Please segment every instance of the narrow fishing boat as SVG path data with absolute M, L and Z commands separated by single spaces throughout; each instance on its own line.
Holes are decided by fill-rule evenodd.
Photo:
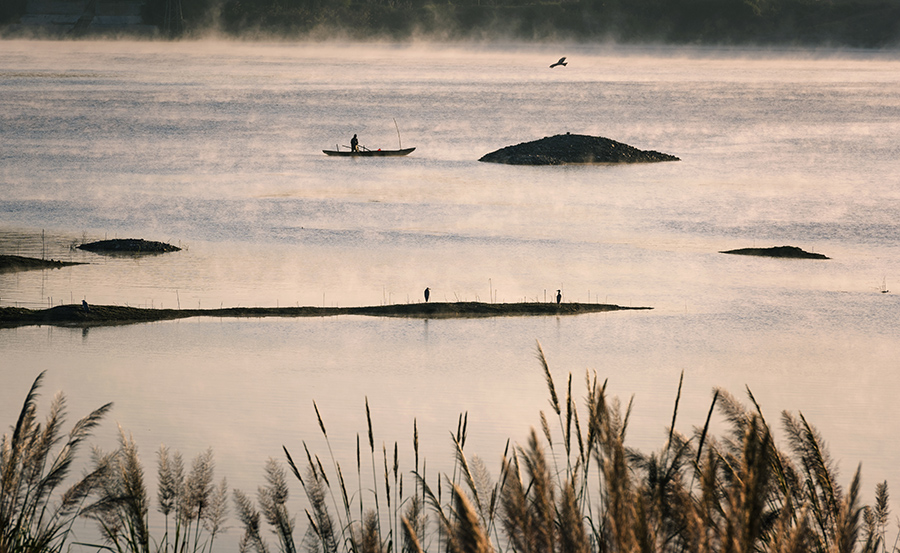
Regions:
M 358 151 L 348 150 L 323 150 L 324 153 L 329 156 L 354 157 L 375 157 L 398 156 L 406 156 L 416 149 L 414 148 L 409 148 L 393 150 L 381 150 L 383 149 L 372 150 L 366 149 L 361 147 Z
M 327 156 L 352 157 L 387 157 L 406 156 L 416 149 L 414 148 L 403 148 L 399 128 L 394 118 L 394 122 L 398 137 L 398 149 L 394 150 L 385 150 L 381 149 L 371 150 L 357 143 L 357 135 L 354 135 L 351 141 L 351 146 L 341 146 L 347 150 L 344 151 L 337 144 L 334 150 L 322 150 Z

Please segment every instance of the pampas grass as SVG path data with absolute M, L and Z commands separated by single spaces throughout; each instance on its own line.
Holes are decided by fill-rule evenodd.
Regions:
M 109 454 L 95 449 L 93 456 L 94 473 L 100 475 L 100 482 L 91 497 L 92 503 L 85 507 L 83 515 L 97 522 L 104 544 L 81 544 L 126 553 L 211 553 L 216 537 L 223 529 L 227 513 L 227 482 L 224 478 L 218 486 L 213 485 L 214 465 L 212 449 L 195 457 L 190 471 L 185 478 L 181 454 L 176 452 L 171 457 L 167 448 L 163 445 L 158 452 L 158 471 L 157 510 L 165 516 L 165 532 L 158 541 L 151 538 L 149 519 L 150 500 L 144 481 L 143 465 L 140 459 L 137 446 L 132 437 L 119 427 L 119 448 Z M 170 515 L 174 520 L 174 534 L 170 533 Z
M 112 407 L 111 403 L 102 406 L 77 422 L 65 438 L 61 434 L 65 418 L 65 396 L 59 392 L 52 400 L 49 413 L 43 425 L 38 422 L 37 401 L 45 374 L 41 372 L 35 379 L 27 395 L 11 435 L 4 434 L 0 446 L 0 553 L 38 553 L 63 551 L 73 522 L 82 510 L 85 499 L 99 485 L 100 475 L 95 472 L 87 474 L 62 493 L 61 488 L 68 476 L 79 448 Z
M 235 515 L 243 531 L 239 546 L 242 553 L 446 553 L 806 553 L 897 553 L 896 541 L 888 546 L 889 494 L 886 481 L 876 486 L 874 506 L 862 506 L 859 468 L 845 486 L 823 438 L 802 413 L 781 413 L 782 448 L 751 391 L 746 389 L 747 405 L 724 390 L 715 389 L 707 418 L 687 436 L 676 430 L 685 376 L 681 373 L 661 449 L 645 453 L 627 446 L 627 429 L 635 398 L 623 404 L 593 372 L 585 372 L 586 395 L 582 403 L 573 398 L 573 375 L 567 375 L 564 401 L 560 401 L 548 359 L 538 343 L 536 353 L 556 419 L 540 411 L 524 445 L 506 445 L 495 482 L 485 461 L 466 451 L 467 415 L 463 412 L 449 438 L 455 451 L 449 471 L 428 475 L 420 455 L 418 424 L 413 420 L 411 466 L 405 466 L 400 443 L 378 440 L 368 397 L 363 405 L 372 474 L 364 476 L 362 435 L 356 434 L 356 482 L 349 482 L 333 452 L 324 420 L 314 403 L 317 422 L 329 450 L 326 464 L 302 442 L 302 456 L 296 457 L 284 446 L 285 463 L 270 458 L 264 467 L 264 482 L 254 497 L 235 489 L 231 494 Z M 159 480 L 156 510 L 165 517 L 165 532 L 156 540 L 150 534 L 148 519 L 151 506 L 135 441 L 120 428 L 118 450 L 107 454 L 95 449 L 92 470 L 51 505 L 50 497 L 65 478 L 75 451 L 110 407 L 105 405 L 75 425 L 67 441 L 58 436 L 64 413 L 64 398 L 54 399 L 45 425 L 37 424 L 35 401 L 42 374 L 29 392 L 12 436 L 4 437 L 0 458 L 0 553 L 58 553 L 65 549 L 74 516 L 85 515 L 99 523 L 105 543 L 95 547 L 123 553 L 211 553 L 227 520 L 227 481 L 214 484 L 214 463 L 211 449 L 197 456 L 187 472 L 181 455 L 162 446 L 157 454 Z M 307 500 L 298 521 L 288 508 L 292 482 L 299 484 Z M 712 420 L 718 414 L 725 431 L 714 435 Z

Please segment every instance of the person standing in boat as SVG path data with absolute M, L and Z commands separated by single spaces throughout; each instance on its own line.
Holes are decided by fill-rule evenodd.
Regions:
M 354 134 L 350 142 L 351 147 L 351 151 L 355 152 L 359 152 L 358 139 L 356 134 Z

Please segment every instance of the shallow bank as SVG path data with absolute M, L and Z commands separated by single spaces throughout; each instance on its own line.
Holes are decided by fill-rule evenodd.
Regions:
M 502 148 L 481 157 L 478 161 L 519 165 L 553 165 L 576 164 L 621 163 L 635 163 L 673 161 L 680 161 L 677 157 L 659 152 L 641 150 L 632 146 L 606 138 L 566 133 Z
M 822 254 L 807 252 L 798 247 L 790 246 L 778 246 L 780 247 L 760 248 L 745 248 L 718 252 L 720 253 L 739 255 L 760 256 L 782 258 L 809 259 L 831 259 Z
M 12 327 L 32 325 L 87 326 L 128 324 L 196 317 L 319 317 L 341 315 L 361 315 L 387 317 L 432 318 L 464 318 L 508 316 L 575 315 L 580 314 L 624 310 L 645 310 L 651 307 L 625 307 L 607 304 L 566 303 L 558 305 L 551 303 L 514 303 L 492 304 L 477 302 L 459 302 L 455 303 L 426 303 L 357 307 L 282 307 L 270 308 L 260 307 L 205 309 L 153 309 L 103 305 L 89 306 L 87 311 L 80 305 L 64 305 L 38 310 L 10 307 L 0 308 L 0 327 Z
M 69 266 L 85 264 L 78 262 L 69 262 L 50 259 L 50 260 L 10 255 L 0 255 L 0 273 L 44 269 L 56 269 Z

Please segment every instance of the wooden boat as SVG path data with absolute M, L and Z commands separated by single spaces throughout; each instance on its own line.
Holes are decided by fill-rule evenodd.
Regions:
M 329 156 L 352 157 L 376 157 L 399 156 L 406 156 L 416 149 L 414 148 L 409 148 L 393 150 L 384 150 L 380 149 L 376 150 L 371 150 L 363 148 L 357 151 L 347 150 L 323 150 L 324 153 Z

